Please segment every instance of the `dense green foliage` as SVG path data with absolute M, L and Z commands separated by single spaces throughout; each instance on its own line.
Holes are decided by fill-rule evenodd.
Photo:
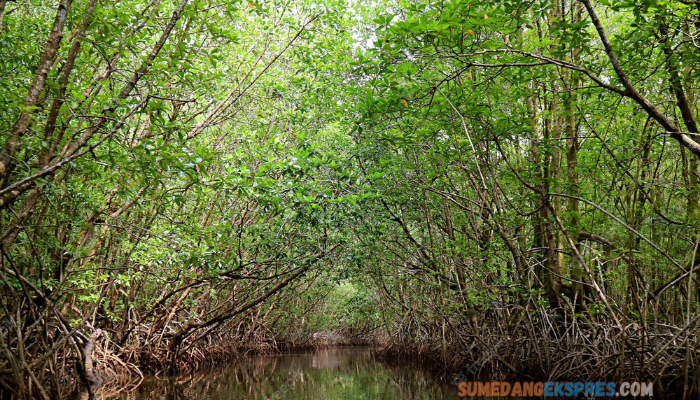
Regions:
M 569 373 L 601 379 L 627 377 L 654 378 L 688 396 L 698 390 L 699 253 L 697 85 L 699 75 L 700 3 L 660 1 L 392 1 L 383 3 L 290 1 L 284 2 L 131 1 L 112 3 L 84 0 L 1 2 L 0 9 L 0 160 L 1 264 L 0 391 L 9 395 L 50 397 L 73 375 L 95 391 L 105 370 L 163 369 L 199 365 L 225 347 L 269 347 L 273 341 L 307 345 L 313 332 L 334 331 L 350 337 L 381 338 L 403 349 L 425 347 L 455 354 L 478 346 L 510 356 L 509 369 L 561 375 L 568 349 L 592 346 L 591 355 L 570 356 L 579 365 Z M 115 357 L 83 351 L 98 339 Z M 508 337 L 519 353 L 502 349 L 499 337 Z M 596 335 L 614 337 L 607 342 L 591 341 Z M 62 361 L 79 358 L 76 370 Z M 549 352 L 556 341 L 560 355 Z

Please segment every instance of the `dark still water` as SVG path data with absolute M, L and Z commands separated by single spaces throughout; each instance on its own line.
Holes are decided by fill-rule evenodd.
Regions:
M 414 399 L 437 400 L 457 398 L 457 388 L 437 381 L 426 372 L 411 366 L 391 366 L 374 360 L 370 350 L 365 348 L 326 349 L 315 353 L 249 357 L 242 359 L 227 367 L 211 372 L 162 379 L 148 378 L 134 391 L 104 398 L 113 399 L 212 400 L 235 399 L 312 399 L 316 400 L 355 399 Z

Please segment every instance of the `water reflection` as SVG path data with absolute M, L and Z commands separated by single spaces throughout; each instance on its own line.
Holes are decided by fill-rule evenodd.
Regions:
M 395 366 L 391 367 L 374 360 L 369 349 L 352 348 L 348 349 L 331 349 L 309 354 L 252 357 L 243 359 L 227 368 L 200 374 L 163 379 L 148 379 L 135 391 L 105 398 L 116 399 L 142 400 L 146 399 L 170 400 L 193 399 L 197 400 L 250 399 L 322 399 L 410 399 L 439 400 L 456 398 L 457 387 L 442 384 L 431 378 L 427 372 L 410 367 Z

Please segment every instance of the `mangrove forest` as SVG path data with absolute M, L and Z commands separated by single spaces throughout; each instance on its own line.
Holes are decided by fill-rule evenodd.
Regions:
M 698 399 L 700 387 L 700 0 L 0 0 L 0 399 L 91 398 L 136 387 L 145 376 L 169 376 L 220 366 L 243 356 L 347 345 L 371 345 L 378 360 L 418 360 L 449 382 L 455 373 L 471 381 L 652 382 L 655 398 Z

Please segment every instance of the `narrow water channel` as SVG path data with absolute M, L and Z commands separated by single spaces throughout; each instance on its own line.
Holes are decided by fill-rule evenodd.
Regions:
M 457 387 L 436 381 L 428 372 L 407 365 L 391 366 L 374 359 L 369 348 L 342 348 L 324 350 L 312 353 L 249 357 L 240 360 L 227 367 L 204 373 L 162 379 L 148 378 L 134 391 L 103 398 L 107 399 L 142 400 L 148 399 L 171 400 L 287 399 L 312 399 L 316 400 L 341 399 L 372 399 L 414 399 L 431 400 L 456 399 Z

